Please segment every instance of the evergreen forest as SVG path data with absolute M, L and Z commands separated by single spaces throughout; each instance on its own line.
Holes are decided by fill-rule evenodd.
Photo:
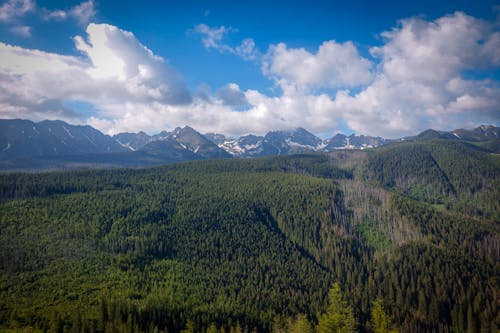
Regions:
M 500 328 L 500 155 L 466 142 L 437 140 L 398 142 L 374 149 L 243 159 L 216 159 L 137 169 L 102 169 L 0 174 L 0 332 L 383 332 L 498 332 Z

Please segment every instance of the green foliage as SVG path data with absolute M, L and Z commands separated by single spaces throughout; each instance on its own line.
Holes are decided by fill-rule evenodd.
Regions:
M 378 250 L 383 250 L 388 248 L 391 244 L 391 239 L 383 232 L 376 226 L 365 220 L 366 221 L 357 226 L 357 230 L 361 235 L 366 242 L 367 245 L 372 247 Z
M 301 314 L 300 313 L 292 324 L 290 329 L 289 332 L 292 333 L 313 333 L 313 329 L 311 324 L 305 315 Z
M 306 155 L 244 160 L 217 160 L 185 163 L 157 168 L 134 170 L 98 170 L 0 175 L 0 327 L 13 330 L 114 332 L 178 332 L 184 329 L 225 332 L 306 331 L 312 327 L 343 327 L 365 329 L 371 320 L 372 302 L 380 296 L 385 305 L 383 310 L 400 331 L 496 331 L 500 326 L 498 319 L 499 234 L 498 215 L 498 165 L 494 158 L 482 151 L 470 152 L 470 146 L 443 146 L 438 142 L 410 144 L 430 166 L 427 172 L 412 162 L 404 145 L 361 154 Z M 364 162 L 356 171 L 356 179 L 352 179 L 352 169 Z M 466 170 L 457 163 L 462 157 Z M 329 295 L 325 292 L 337 280 Z
M 371 323 L 372 328 L 374 333 L 388 333 L 395 332 L 395 330 L 391 330 L 392 320 L 388 314 L 384 310 L 383 304 L 383 300 L 379 297 L 372 302 Z
M 352 307 L 348 305 L 342 294 L 338 283 L 334 283 L 328 294 L 329 304 L 326 312 L 319 317 L 318 323 L 317 332 L 322 333 L 331 333 L 329 332 L 344 333 L 355 332 L 356 321 L 355 321 Z
M 448 210 L 466 215 L 489 220 L 500 220 L 500 159 L 495 155 L 481 149 L 471 144 L 444 140 L 432 140 L 421 142 L 406 142 L 385 146 L 371 152 L 370 156 L 357 173 L 359 178 L 370 181 L 388 188 L 395 188 L 403 194 L 417 200 L 438 204 L 445 204 Z

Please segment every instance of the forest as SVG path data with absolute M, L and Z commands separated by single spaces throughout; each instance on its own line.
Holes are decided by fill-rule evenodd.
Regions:
M 500 155 L 465 142 L 438 140 L 396 143 L 365 151 L 344 151 L 251 159 L 216 159 L 137 169 L 79 170 L 36 173 L 0 173 L 0 332 L 409 332 L 499 332 L 500 322 Z

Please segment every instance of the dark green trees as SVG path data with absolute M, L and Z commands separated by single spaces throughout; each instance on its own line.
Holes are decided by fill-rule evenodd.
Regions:
M 0 329 L 32 327 L 42 330 L 101 332 L 110 331 L 147 332 L 177 332 L 190 327 L 196 331 L 272 331 L 274 327 L 283 331 L 306 331 L 316 327 L 323 331 L 385 331 L 395 328 L 403 332 L 498 331 L 498 303 L 499 193 L 498 158 L 483 152 L 471 152 L 469 146 L 451 147 L 433 142 L 416 148 L 432 169 L 421 168 L 403 145 L 362 153 L 367 159 L 337 162 L 334 155 L 309 155 L 249 160 L 215 160 L 139 170 L 96 170 L 33 174 L 0 174 Z M 338 282 L 328 294 L 333 281 Z M 469 210 L 477 204 L 478 210 Z

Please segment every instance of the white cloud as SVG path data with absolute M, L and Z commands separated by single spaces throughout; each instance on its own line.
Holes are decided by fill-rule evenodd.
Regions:
M 224 37 L 233 28 L 198 26 L 205 33 L 203 41 L 206 47 L 234 54 L 247 59 L 261 60 L 264 73 L 277 81 L 280 90 L 276 96 L 269 96 L 256 90 L 242 90 L 237 83 L 229 83 L 212 94 L 208 86 L 201 86 L 196 93 L 190 93 L 179 74 L 162 58 L 140 43 L 132 33 L 107 24 L 89 24 L 85 36 L 74 36 L 75 47 L 81 52 L 81 56 L 67 56 L 0 44 L 0 117 L 41 119 L 57 118 L 87 123 L 109 133 L 144 130 L 154 132 L 189 124 L 201 132 L 220 132 L 232 135 L 252 133 L 262 134 L 270 130 L 285 129 L 302 126 L 316 133 L 327 134 L 337 132 L 339 123 L 345 123 L 358 133 L 391 137 L 410 135 L 427 128 L 450 129 L 500 121 L 500 81 L 492 74 L 498 70 L 500 42 L 498 27 L 492 23 L 457 13 L 432 21 L 414 18 L 401 21 L 399 26 L 383 34 L 382 45 L 370 49 L 373 59 L 362 58 L 353 42 L 339 43 L 327 40 L 313 53 L 301 48 L 290 48 L 283 44 L 272 45 L 262 59 L 252 39 L 245 40 L 235 47 L 225 44 Z M 68 107 L 68 101 L 79 101 L 91 104 L 96 111 L 89 117 L 78 115 Z
M 338 119 L 342 119 L 355 131 L 367 134 L 394 137 L 409 135 L 428 128 L 449 129 L 486 123 L 498 123 L 500 119 L 500 82 L 493 77 L 489 79 L 477 79 L 491 74 L 491 70 L 500 67 L 500 33 L 496 24 L 458 12 L 432 21 L 416 18 L 403 19 L 396 28 L 382 33 L 382 45 L 370 49 L 372 60 L 362 57 L 352 42 L 338 43 L 332 40 L 323 42 L 314 54 L 302 48 L 289 48 L 283 43 L 272 45 L 262 59 L 262 72 L 276 82 L 281 90 L 281 96 L 269 97 L 255 91 L 245 91 L 246 98 L 251 107 L 247 113 L 256 115 L 253 120 L 256 130 L 302 126 L 318 132 L 334 131 Z M 235 48 L 220 47 L 227 31 L 219 28 L 215 48 L 236 54 Z M 338 90 L 333 95 L 319 94 L 322 89 Z M 249 50 L 256 49 L 253 40 L 249 40 L 246 45 Z M 350 88 L 356 88 L 355 93 L 349 92 Z
M 216 97 L 221 100 L 223 104 L 233 106 L 243 106 L 249 104 L 245 96 L 244 92 L 241 91 L 239 86 L 235 83 L 230 83 L 220 88 L 216 93 Z
M 354 96 L 341 92 L 335 99 L 337 107 L 342 108 L 348 125 L 356 131 L 371 134 L 380 134 L 393 137 L 411 134 L 427 128 L 450 129 L 464 126 L 464 123 L 498 122 L 500 117 L 500 85 L 498 81 L 473 79 L 475 73 L 485 73 L 499 65 L 498 60 L 498 51 L 500 44 L 495 26 L 491 23 L 458 12 L 429 22 L 419 18 L 412 18 L 401 21 L 399 27 L 383 33 L 384 45 L 372 48 L 370 52 L 381 60 L 375 81 Z M 462 77 L 465 71 L 469 71 L 469 79 Z
M 242 59 L 247 60 L 255 60 L 259 57 L 261 56 L 259 50 L 256 48 L 254 40 L 250 38 L 246 38 L 235 48 L 234 49 L 234 53 L 242 58 Z
M 55 10 L 51 11 L 47 10 L 44 10 L 44 19 L 48 20 L 52 20 L 61 21 L 65 20 L 68 18 L 68 14 L 66 11 L 62 10 Z
M 259 51 L 256 47 L 253 38 L 247 38 L 241 41 L 239 45 L 233 47 L 223 41 L 229 33 L 238 31 L 231 27 L 219 26 L 221 27 L 211 27 L 204 24 L 199 24 L 194 27 L 193 31 L 198 34 L 202 35 L 202 43 L 206 49 L 215 49 L 222 53 L 226 52 L 234 54 L 245 60 L 255 60 L 261 56 Z
M 37 12 L 44 18 L 48 20 L 65 20 L 69 18 L 73 18 L 83 25 L 88 24 L 92 18 L 97 14 L 94 0 L 87 0 L 67 10 L 58 9 L 54 10 L 49 10 L 45 8 L 38 8 L 34 0 L 10 0 L 0 6 L 0 22 L 12 22 L 12 21 L 22 17 L 31 12 Z
M 9 29 L 11 32 L 19 36 L 27 38 L 26 37 L 31 37 L 32 27 L 28 26 L 14 26 Z
M 0 22 L 8 22 L 25 15 L 35 9 L 35 2 L 32 0 L 9 0 L 0 7 Z
M 126 99 L 153 100 L 170 104 L 179 104 L 188 103 L 191 99 L 190 94 L 183 81 L 173 68 L 166 64 L 162 58 L 157 56 L 137 40 L 133 34 L 110 25 L 102 24 L 90 24 L 87 28 L 88 42 L 79 36 L 74 38 L 77 49 L 84 53 L 89 59 L 92 66 L 86 71 L 95 80 L 115 80 L 119 82 L 119 87 L 125 91 Z
M 372 78 L 372 74 L 370 70 L 372 66 L 370 61 L 360 56 L 356 48 L 352 42 L 347 42 L 339 44 L 332 40 L 323 42 L 315 55 L 302 48 L 294 49 L 290 49 L 283 43 L 271 46 L 265 56 L 262 68 L 264 74 L 275 77 L 278 82 L 292 83 L 304 88 L 325 88 L 354 87 L 369 83 Z
M 75 6 L 69 10 L 69 16 L 74 17 L 80 24 L 84 25 L 88 23 L 96 14 L 96 11 L 94 6 L 94 2 L 93 0 L 89 0 L 84 2 L 83 2 L 78 5 Z
M 80 24 L 84 26 L 90 22 L 94 18 L 97 13 L 94 0 L 87 0 L 67 10 L 59 9 L 54 10 L 42 9 L 44 19 L 49 20 L 63 21 L 71 18 L 76 20 Z
M 11 105 L 0 110 L 2 117 L 23 117 L 30 114 L 32 109 L 36 109 L 36 115 L 31 117 L 40 118 L 49 117 L 54 113 L 66 112 L 66 117 L 74 117 L 75 113 L 61 107 L 64 101 L 78 100 L 90 103 L 100 110 L 103 117 L 119 118 L 121 115 L 114 109 L 105 109 L 109 105 L 122 105 L 126 103 L 160 103 L 168 105 L 188 104 L 192 99 L 183 81 L 173 69 L 139 42 L 133 34 L 105 24 L 90 24 L 87 29 L 87 40 L 81 37 L 75 37 L 75 43 L 84 56 L 80 57 L 66 56 L 35 50 L 30 50 L 0 43 L 0 56 L 3 60 L 0 64 L 0 102 L 3 106 Z M 46 101 L 61 101 L 58 105 Z
M 216 28 L 210 27 L 205 24 L 199 24 L 194 27 L 194 32 L 195 32 L 203 36 L 202 38 L 202 42 L 205 48 L 210 49 L 212 48 L 222 52 L 225 51 L 230 51 L 233 49 L 222 42 L 225 37 L 228 33 L 236 31 L 234 28 L 230 27 L 221 26 Z
M 191 99 L 182 81 L 166 63 L 137 41 L 134 35 L 112 26 L 91 24 L 87 29 L 87 38 L 75 38 L 78 48 L 84 53 L 83 57 L 65 56 L 34 50 L 25 49 L 0 43 L 0 57 L 5 60 L 0 65 L 0 110 L 2 118 L 63 119 L 75 122 L 82 121 L 109 133 L 145 130 L 153 132 L 188 124 L 201 131 L 216 131 L 235 135 L 247 133 L 264 133 L 272 129 L 305 126 L 315 129 L 314 124 L 319 119 L 325 128 L 332 124 L 328 114 L 332 101 L 325 95 L 308 97 L 297 91 L 295 96 L 269 97 L 255 91 L 242 91 L 238 85 L 233 83 L 223 87 L 212 97 Z M 87 119 L 76 114 L 65 106 L 65 101 L 82 101 L 92 104 L 98 112 Z M 119 66 L 108 68 L 108 57 L 120 59 Z M 246 103 L 249 109 L 245 111 L 234 111 L 231 107 Z M 171 96 L 167 93 L 182 92 Z
M 430 82 L 441 82 L 457 75 L 462 70 L 485 67 L 494 64 L 498 65 L 500 44 L 500 37 L 498 32 L 492 34 L 493 25 L 460 12 L 430 22 L 417 18 L 402 20 L 399 27 L 381 34 L 386 41 L 384 46 L 371 48 L 372 55 L 381 58 L 384 73 L 391 79 L 400 81 L 407 80 L 414 80 Z

